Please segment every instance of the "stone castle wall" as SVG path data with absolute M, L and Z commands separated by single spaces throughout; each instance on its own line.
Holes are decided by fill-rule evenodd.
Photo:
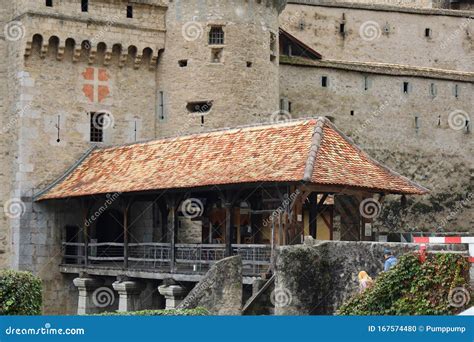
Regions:
M 433 230 L 439 227 L 459 203 L 464 199 L 472 206 L 473 181 L 472 177 L 473 161 L 472 126 L 470 133 L 466 133 L 465 127 L 456 126 L 455 117 L 472 117 L 474 83 L 423 77 L 385 75 L 327 68 L 281 65 L 281 96 L 292 102 L 291 116 L 295 118 L 318 115 L 329 116 L 340 129 L 374 157 L 409 178 L 416 181 L 432 190 L 430 194 L 412 200 L 407 212 L 402 212 L 402 218 L 381 217 L 382 227 L 398 231 L 411 229 L 416 230 Z M 444 229 L 454 231 L 471 229 L 474 218 L 469 207 L 464 206 Z M 322 76 L 328 77 L 328 88 L 321 87 Z M 409 82 L 409 91 L 406 95 L 403 90 L 403 82 Z M 400 209 L 398 202 L 392 203 L 394 214 Z M 385 213 L 391 213 L 389 201 Z M 453 92 L 457 84 L 458 98 Z M 432 86 L 435 92 L 431 93 Z
M 278 82 L 278 6 L 271 6 L 269 2 L 235 0 L 233 6 L 227 6 L 221 1 L 213 0 L 204 2 L 188 1 L 173 1 L 168 11 L 166 27 L 167 33 L 165 50 L 160 60 L 157 81 L 163 100 L 160 104 L 163 109 L 159 122 L 159 134 L 163 136 L 180 134 L 222 127 L 229 127 L 264 120 L 273 112 L 278 110 L 278 90 L 275 86 Z M 209 33 L 211 26 L 220 26 L 224 29 L 225 39 L 224 45 L 209 45 Z M 203 113 L 190 113 L 186 105 L 198 101 L 212 103 L 212 109 Z M 222 49 L 221 62 L 213 62 L 212 53 L 213 49 Z M 271 44 L 276 47 L 276 55 L 271 58 Z M 187 61 L 187 66 L 181 67 L 178 61 Z
M 9 42 L 6 38 L 2 29 L 0 35 L 0 54 L 1 58 L 0 67 L 0 76 L 3 81 L 0 84 L 0 144 L 0 197 L 3 209 L 3 200 L 10 197 L 12 177 L 12 161 L 14 154 L 12 150 L 12 143 L 14 136 L 8 128 L 10 126 L 15 126 L 13 122 L 11 112 L 13 97 L 9 90 L 14 84 L 11 82 L 14 77 L 10 56 Z M 10 220 L 1 209 L 0 214 L 0 268 L 6 268 L 10 265 L 11 241 Z M 6 0 L 0 0 L 0 27 L 3 28 L 9 22 L 11 15 L 11 9 L 10 2 Z
M 15 2 L 16 8 L 2 7 L 0 23 L 15 23 L 19 37 L 0 38 L 0 52 L 6 56 L 5 63 L 0 64 L 0 73 L 7 81 L 0 85 L 2 94 L 9 94 L 0 98 L 1 119 L 0 154 L 2 168 L 0 174 L 0 200 L 2 204 L 0 215 L 0 266 L 32 271 L 43 279 L 45 313 L 62 313 L 73 312 L 75 289 L 70 288 L 71 280 L 59 273 L 58 266 L 61 262 L 61 242 L 64 238 L 63 228 L 67 225 L 81 226 L 80 215 L 71 216 L 71 209 L 77 204 L 73 201 L 63 206 L 59 203 L 32 204 L 33 196 L 63 174 L 93 145 L 90 141 L 91 112 L 108 112 L 104 125 L 104 144 L 122 144 L 151 139 L 156 136 L 155 114 L 156 92 L 156 67 L 158 52 L 164 45 L 164 7 L 146 6 L 140 15 L 140 4 L 134 8 L 134 18 L 126 18 L 124 11 L 120 10 L 120 19 L 114 19 L 114 3 L 91 2 L 89 9 L 92 19 L 71 5 L 80 6 L 80 1 L 54 1 L 54 8 L 39 7 L 37 1 Z M 81 208 L 72 211 L 78 214 Z
M 339 7 L 335 5 L 315 6 L 302 5 L 292 3 L 287 6 L 280 18 L 281 26 L 298 38 L 323 55 L 323 59 L 336 60 L 390 63 L 408 65 L 420 67 L 430 67 L 451 70 L 470 71 L 474 70 L 474 63 L 471 57 L 474 51 L 474 22 L 470 13 L 466 12 L 431 10 L 406 10 L 396 11 L 386 8 L 372 9 L 365 7 Z M 428 28 L 430 36 L 425 37 Z M 343 23 L 343 32 L 340 31 Z

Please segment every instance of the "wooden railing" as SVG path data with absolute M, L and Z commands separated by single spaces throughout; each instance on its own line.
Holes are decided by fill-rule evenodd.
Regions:
M 155 270 L 165 272 L 188 273 L 206 273 L 215 262 L 225 258 L 225 244 L 176 244 L 175 253 L 175 262 L 171 263 L 171 245 L 167 243 L 128 243 L 128 253 L 125 253 L 125 243 L 87 243 L 87 259 L 85 255 L 85 243 L 63 243 L 63 258 L 65 264 L 74 265 L 86 265 L 90 267 L 99 266 L 146 270 Z M 242 257 L 244 275 L 251 276 L 267 272 L 271 263 L 271 245 L 246 245 L 236 244 L 231 246 L 233 255 L 238 255 Z M 127 254 L 127 263 L 125 263 L 126 256 Z

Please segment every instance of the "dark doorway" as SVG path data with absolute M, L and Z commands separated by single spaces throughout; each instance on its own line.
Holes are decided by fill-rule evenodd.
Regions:
M 116 210 L 108 210 L 99 217 L 97 223 L 96 230 L 97 242 L 100 243 L 110 242 L 119 243 L 123 243 L 124 241 L 123 230 L 124 232 L 123 223 L 123 215 L 120 211 Z

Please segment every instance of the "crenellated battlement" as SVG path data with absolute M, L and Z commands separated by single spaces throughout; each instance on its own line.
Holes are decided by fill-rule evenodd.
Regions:
M 121 67 L 131 67 L 135 69 L 145 66 L 152 70 L 156 68 L 159 54 L 161 50 L 154 49 L 150 46 L 124 45 L 120 43 L 107 43 L 102 41 L 97 44 L 93 44 L 88 40 L 81 41 L 77 38 L 69 37 L 65 39 L 61 39 L 57 36 L 44 37 L 42 34 L 35 34 L 27 41 L 24 55 L 27 60 L 35 55 L 43 59 L 48 56 L 60 61 L 66 60 L 74 63 L 83 62 L 91 65 L 96 64 L 106 66 L 113 64 Z

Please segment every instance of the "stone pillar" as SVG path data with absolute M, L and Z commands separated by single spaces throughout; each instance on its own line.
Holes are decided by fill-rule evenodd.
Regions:
M 127 281 L 117 281 L 112 284 L 114 290 L 118 292 L 119 296 L 119 307 L 118 311 L 123 312 L 137 311 L 141 309 L 140 294 L 145 287 L 143 283 L 135 281 L 125 280 Z
M 185 288 L 179 285 L 162 285 L 158 287 L 158 289 L 159 293 L 165 297 L 166 301 L 166 310 L 173 309 L 175 309 L 181 302 L 187 294 L 188 292 Z
M 100 308 L 96 306 L 94 302 L 93 295 L 94 291 L 101 286 L 102 286 L 103 282 L 102 280 L 93 278 L 80 277 L 73 280 L 74 285 L 78 288 L 79 292 L 77 314 L 82 315 L 94 314 L 99 312 Z

